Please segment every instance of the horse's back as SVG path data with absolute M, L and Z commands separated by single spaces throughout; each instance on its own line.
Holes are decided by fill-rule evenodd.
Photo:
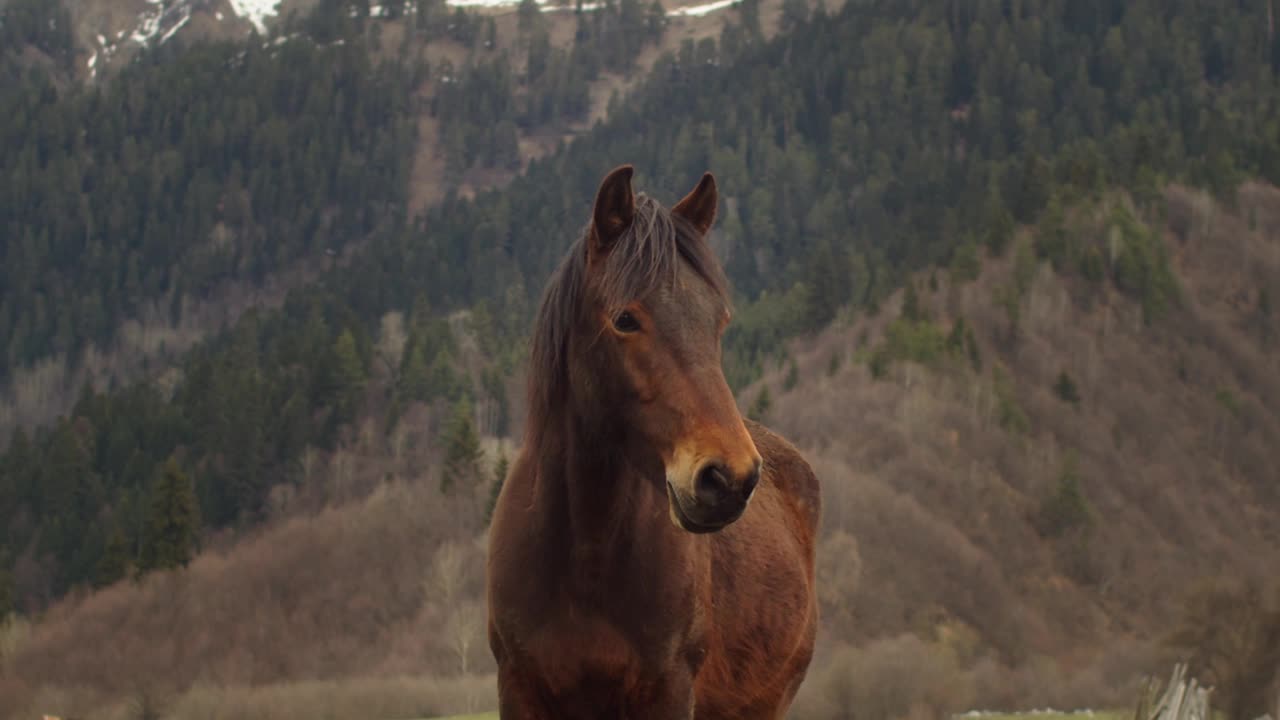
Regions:
M 778 491 L 781 501 L 796 511 L 804 526 L 816 537 L 821 517 L 821 494 L 818 480 L 810 465 L 790 442 L 765 426 L 752 420 L 745 420 L 747 428 L 763 460 L 765 485 L 770 485 Z

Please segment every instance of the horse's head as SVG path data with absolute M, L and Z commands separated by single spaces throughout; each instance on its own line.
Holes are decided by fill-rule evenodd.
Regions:
M 761 475 L 761 458 L 743 422 L 721 367 L 721 337 L 731 317 L 723 277 L 706 238 L 717 212 L 717 188 L 712 174 L 705 174 L 695 189 L 668 212 L 650 198 L 632 194 L 632 168 L 626 165 L 611 172 L 599 187 L 586 240 L 584 315 L 592 339 L 595 378 L 627 432 L 628 444 L 662 460 L 671 519 L 680 527 L 695 534 L 719 530 L 741 517 Z

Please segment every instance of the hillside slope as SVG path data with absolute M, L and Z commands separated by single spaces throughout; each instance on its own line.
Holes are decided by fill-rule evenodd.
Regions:
M 1143 295 L 1037 258 L 1051 228 L 1024 228 L 1006 256 L 986 259 L 975 278 L 963 263 L 913 276 L 914 291 L 891 294 L 874 315 L 855 314 L 789 346 L 782 364 L 741 394 L 742 407 L 755 407 L 765 385 L 772 399 L 764 419 L 797 442 L 820 473 L 825 495 L 821 650 L 795 717 L 825 718 L 854 683 L 844 648 L 931 648 L 917 674 L 947 671 L 945 696 L 914 698 L 950 711 L 971 703 L 992 706 L 1126 702 L 1139 672 L 1163 669 L 1159 629 L 1174 615 L 1188 580 L 1220 573 L 1261 576 L 1280 562 L 1280 541 L 1273 520 L 1280 508 L 1280 488 L 1274 476 L 1280 439 L 1280 364 L 1271 349 L 1280 337 L 1280 320 L 1259 301 L 1280 284 L 1280 190 L 1250 183 L 1230 209 L 1195 191 L 1171 186 L 1148 214 L 1118 194 L 1072 208 L 1063 217 L 1066 241 L 1087 256 L 1093 249 L 1114 247 L 1117 267 L 1142 228 L 1167 254 L 1178 294 L 1161 313 L 1144 312 Z M 408 436 L 402 444 L 364 434 L 316 469 L 313 483 L 334 487 L 378 486 L 368 497 L 288 518 L 281 496 L 282 519 L 247 538 L 206 551 L 182 574 L 154 576 L 60 603 L 29 631 L 0 673 L 9 707 L 71 714 L 96 707 L 104 718 L 143 694 L 166 698 L 175 718 L 302 718 L 320 705 L 345 706 L 374 692 L 386 717 L 491 707 L 492 686 L 479 611 L 484 507 L 492 482 L 487 475 L 448 495 L 439 492 L 439 448 L 396 453 L 394 447 L 430 447 L 430 436 Z M 500 454 L 490 438 L 485 463 Z
M 272 494 L 307 485 L 309 458 L 353 435 L 389 433 L 406 407 L 428 402 L 433 418 L 447 418 L 463 400 L 508 428 L 518 416 L 509 391 L 533 297 L 584 219 L 600 176 L 614 164 L 631 161 L 641 169 L 638 186 L 670 202 L 709 167 L 721 181 L 723 209 L 714 239 L 735 288 L 738 320 L 726 337 L 726 370 L 734 388 L 758 379 L 788 336 L 824 327 L 842 305 L 874 308 L 910 271 L 1008 245 L 1014 225 L 1052 221 L 1064 206 L 1123 188 L 1144 208 L 1171 179 L 1229 196 L 1243 176 L 1280 180 L 1280 98 L 1274 79 L 1280 57 L 1256 36 L 1265 8 L 1182 0 L 1166 8 L 1139 4 L 1080 14 L 1078 3 L 1053 0 L 1034 7 L 984 0 L 971 6 L 876 1 L 828 9 L 788 1 L 775 40 L 767 42 L 759 4 L 743 2 L 717 39 L 682 42 L 679 53 L 664 55 L 642 87 L 561 152 L 536 162 L 505 188 L 468 199 L 453 195 L 417 218 L 368 206 L 349 219 L 375 221 L 379 228 L 350 263 L 291 293 L 279 311 L 251 313 L 156 380 L 103 393 L 83 392 L 67 418 L 15 440 L 0 466 L 0 567 L 13 576 L 17 607 L 33 613 L 72 588 L 110 582 L 123 571 L 107 549 L 141 547 L 152 478 L 171 459 L 192 477 L 206 531 L 249 530 L 269 515 Z M 608 15 L 596 10 L 576 17 L 582 39 L 566 52 L 537 42 L 536 16 L 526 13 L 530 75 L 521 79 L 484 47 L 489 21 L 434 15 L 423 20 L 429 48 L 452 34 L 469 37 L 476 62 L 461 71 L 431 64 L 443 91 L 433 104 L 452 174 L 506 166 L 523 122 L 579 111 L 591 74 L 626 65 L 653 42 L 640 2 L 630 0 Z M 1145 234 L 1121 222 L 1121 238 L 1136 234 L 1131 249 L 1097 247 L 1082 256 L 1052 227 L 1042 253 L 1057 266 L 1141 291 L 1145 314 L 1156 314 L 1170 303 L 1169 278 Z M 290 39 L 279 48 L 281 57 L 350 52 L 333 33 L 353 31 L 374 48 L 377 26 L 351 17 L 344 0 L 326 0 L 310 21 L 317 45 Z M 446 317 L 468 315 L 486 364 L 464 364 Z M 34 303 L 20 308 L 48 332 L 72 326 L 78 304 L 56 303 L 58 317 Z M 286 214 L 306 208 L 287 201 L 301 189 L 284 180 L 273 194 Z M 338 181 L 369 188 L 337 152 Z M 38 296 L 33 272 L 16 271 L 16 284 Z M 113 289 L 131 276 L 106 273 L 93 279 Z M 248 257 L 270 263 L 272 243 L 260 243 Z M 377 343 L 387 325 L 401 330 L 401 343 Z M 85 241 L 72 225 L 61 228 L 71 245 Z M 97 306 L 87 296 L 77 308 L 89 318 Z M 329 176 L 304 171 L 300 177 L 322 185 Z M 295 225 L 298 249 L 314 237 Z M 404 46 L 384 37 L 383 54 Z M 362 165 L 379 178 L 382 164 Z
M 1142 303 L 1115 287 L 1056 269 L 1023 246 L 988 264 L 975 282 L 958 281 L 948 271 L 915 277 L 917 311 L 906 309 L 901 292 L 873 318 L 862 318 L 798 344 L 793 361 L 800 381 L 787 391 L 789 368 L 773 371 L 765 381 L 773 400 L 767 417 L 806 447 L 828 483 L 825 530 L 857 537 L 862 581 L 847 597 L 849 615 L 829 614 L 828 621 L 856 636 L 949 624 L 967 627 L 1007 658 L 1098 649 L 1125 637 L 1152 638 L 1173 615 L 1193 581 L 1219 573 L 1264 577 L 1280 562 L 1280 485 L 1275 474 L 1280 440 L 1280 362 L 1274 352 L 1280 326 L 1265 296 L 1280 286 L 1280 191 L 1249 184 L 1231 212 L 1195 191 L 1171 187 L 1163 198 L 1168 227 L 1152 226 L 1168 248 L 1179 297 L 1158 317 L 1145 319 Z M 1131 217 L 1123 201 L 1113 199 L 1074 218 L 1072 230 L 1094 247 L 1122 244 L 1117 228 Z
M 0 221 L 10 229 L 1 248 L 9 273 L 0 288 L 0 447 L 14 428 L 44 425 L 68 410 L 85 384 L 102 388 L 165 374 L 193 346 L 236 322 L 248 309 L 279 308 L 289 291 L 315 282 L 321 273 L 359 253 L 374 232 L 394 230 L 452 194 L 466 197 L 505 184 L 533 160 L 549 154 L 605 116 L 611 100 L 625 95 L 664 54 L 717 35 L 738 16 L 735 10 L 691 15 L 689 3 L 668 3 L 642 34 L 618 19 L 634 8 L 596 8 L 578 15 L 559 5 L 544 5 L 535 19 L 520 18 L 512 3 L 458 9 L 442 1 L 373 4 L 341 0 L 284 2 L 274 17 L 261 12 L 274 2 L 110 0 L 16 0 L 1 11 L 0 75 L 7 78 L 3 100 L 23 109 L 0 127 L 0 137 L 15 150 L 0 166 L 11 179 Z M 782 0 L 756 0 L 762 39 L 776 33 Z M 602 46 L 635 54 L 598 65 Z

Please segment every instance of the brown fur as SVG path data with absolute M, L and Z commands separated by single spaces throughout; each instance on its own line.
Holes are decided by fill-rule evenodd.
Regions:
M 498 501 L 490 534 L 488 585 L 490 646 L 498 663 L 501 716 L 506 720 L 605 718 L 656 719 L 783 718 L 812 657 L 817 618 L 813 553 L 820 511 L 819 485 L 807 463 L 787 441 L 739 415 L 719 364 L 719 338 L 730 315 L 721 272 L 704 238 L 716 214 L 715 182 L 709 175 L 670 212 L 630 189 L 631 169 L 626 166 L 608 175 L 599 192 L 591 223 L 547 288 L 535 331 L 530 376 L 530 412 L 524 445 Z M 719 469 L 720 494 L 700 491 L 708 467 Z M 636 325 L 616 320 L 626 310 Z

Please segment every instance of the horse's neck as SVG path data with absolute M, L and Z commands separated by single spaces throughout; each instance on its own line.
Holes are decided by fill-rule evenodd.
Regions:
M 644 471 L 625 461 L 619 448 L 595 435 L 584 433 L 567 437 L 556 467 L 544 468 L 562 483 L 563 493 L 558 493 L 568 520 L 567 556 L 569 579 L 576 589 L 589 594 L 611 590 L 611 582 L 620 577 L 647 579 L 658 570 L 653 558 L 680 556 L 688 552 L 689 540 L 671 526 L 665 511 L 666 500 L 660 484 L 643 476 Z

